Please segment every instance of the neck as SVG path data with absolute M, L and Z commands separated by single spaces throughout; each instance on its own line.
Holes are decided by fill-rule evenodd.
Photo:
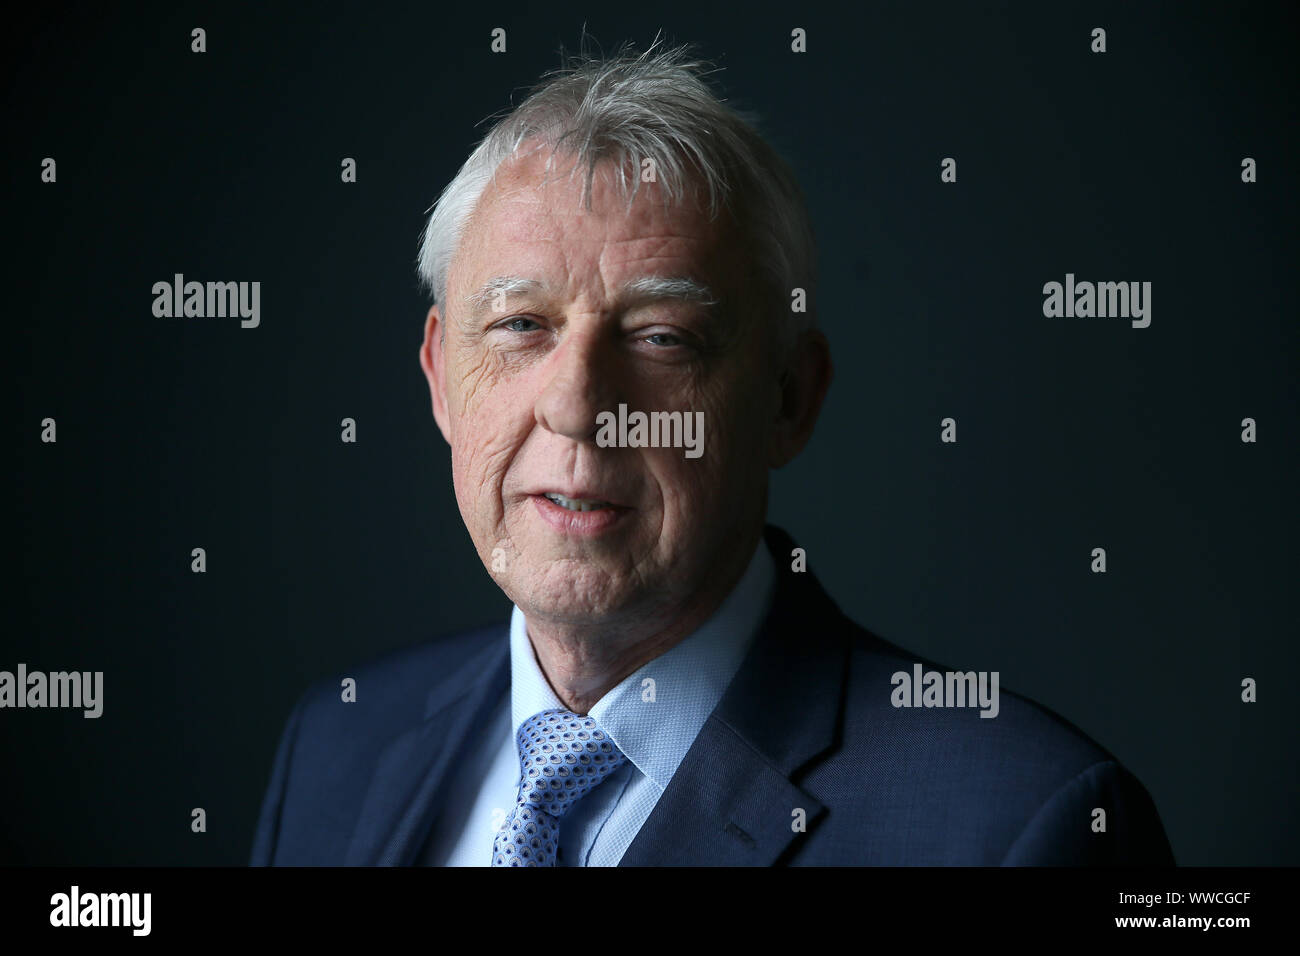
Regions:
M 753 547 L 735 550 L 744 557 L 727 565 L 726 573 L 712 574 L 703 587 L 675 609 L 659 603 L 616 620 L 604 619 L 596 623 L 556 621 L 525 614 L 526 629 L 543 674 L 565 708 L 582 716 L 623 679 L 681 642 L 711 618 L 738 583 L 753 556 Z M 761 539 L 751 543 L 762 548 Z

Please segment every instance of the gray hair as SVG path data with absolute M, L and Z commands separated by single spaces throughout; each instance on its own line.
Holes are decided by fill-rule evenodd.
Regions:
M 592 180 L 599 161 L 616 160 L 619 186 L 630 204 L 639 187 L 641 162 L 652 159 L 657 180 L 674 202 L 680 202 L 690 186 L 702 186 L 711 218 L 725 205 L 744 235 L 750 236 L 763 301 L 770 301 L 780 344 L 788 344 L 800 330 L 814 325 L 815 247 L 811 224 L 801 191 L 790 168 L 757 132 L 754 117 L 724 104 L 704 81 L 707 64 L 689 58 L 689 47 L 663 48 L 658 39 L 641 55 L 626 45 L 611 57 L 598 59 L 583 54 L 545 76 L 521 104 L 496 122 L 431 208 L 417 260 L 420 281 L 445 312 L 448 270 L 466 224 L 499 166 L 532 140 L 578 160 L 574 170 L 585 167 L 584 200 L 589 206 Z M 805 290 L 807 312 L 792 312 L 790 299 L 796 287 Z

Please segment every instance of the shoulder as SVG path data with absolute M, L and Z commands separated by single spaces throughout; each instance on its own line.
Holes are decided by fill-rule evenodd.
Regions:
M 799 784 L 828 805 L 839 822 L 828 828 L 875 863 L 995 865 L 1002 863 L 1170 862 L 1167 843 L 1152 801 L 1142 786 L 1106 748 L 1058 713 L 1003 686 L 1001 673 L 947 665 L 912 654 L 840 615 L 837 630 L 846 665 L 838 745 L 805 771 Z M 1097 809 L 1104 811 L 1108 831 L 1096 830 Z
M 497 625 L 445 635 L 387 652 L 313 683 L 300 695 L 294 716 L 301 727 L 336 741 L 356 735 L 361 742 L 372 741 L 385 727 L 402 728 L 420 720 L 429 708 L 444 696 L 460 694 L 479 676 L 508 654 L 508 627 Z
M 361 665 L 319 681 L 300 695 L 281 733 L 250 856 L 255 865 L 277 863 L 338 865 L 364 811 L 366 796 L 385 748 L 423 726 L 431 709 L 452 702 L 500 674 L 508 659 L 508 629 L 503 626 L 459 633 L 389 652 Z M 420 756 L 425 759 L 445 741 L 430 738 Z
M 1104 747 L 1063 716 L 1006 686 L 1003 671 L 939 662 L 911 653 L 846 619 L 843 638 L 847 648 L 845 723 L 860 726 L 870 724 L 876 734 L 887 733 L 893 741 L 910 743 L 915 759 L 943 755 L 944 745 L 961 744 L 961 755 L 952 755 L 972 773 L 1015 774 L 1022 780 L 1039 777 L 1048 782 L 1065 780 L 1096 763 L 1115 759 Z

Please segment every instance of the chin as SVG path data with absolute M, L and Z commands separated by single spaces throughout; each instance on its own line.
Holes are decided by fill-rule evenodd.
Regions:
M 507 594 L 527 613 L 557 620 L 578 622 L 616 615 L 636 604 L 638 595 L 631 591 L 625 578 L 609 569 L 590 566 L 587 562 L 563 561 L 532 572 L 526 581 L 514 582 Z

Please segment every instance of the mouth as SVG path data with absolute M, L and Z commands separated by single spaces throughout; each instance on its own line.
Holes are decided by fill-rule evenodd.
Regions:
M 543 497 L 567 511 L 580 512 L 596 511 L 615 508 L 616 506 L 609 502 L 590 498 L 571 498 L 555 492 L 545 492 Z
M 552 529 L 568 537 L 587 537 L 601 535 L 626 523 L 633 509 L 595 496 L 592 491 L 574 489 L 574 494 L 568 495 L 554 491 L 541 491 L 533 493 L 531 497 L 540 516 Z

